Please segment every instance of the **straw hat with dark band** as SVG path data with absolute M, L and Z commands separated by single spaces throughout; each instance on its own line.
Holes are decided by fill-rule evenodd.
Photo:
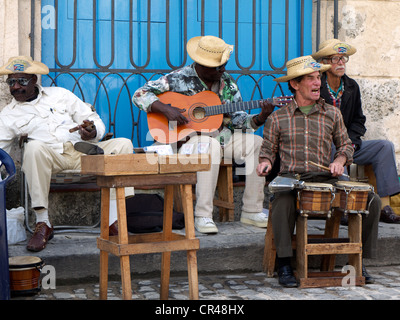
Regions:
M 279 82 L 286 82 L 288 81 L 304 75 L 310 74 L 316 71 L 324 72 L 330 69 L 332 65 L 325 64 L 321 64 L 316 61 L 310 56 L 303 56 L 288 61 L 286 64 L 287 68 L 287 75 L 273 80 Z
M 208 67 L 217 67 L 222 65 L 226 63 L 229 59 L 234 47 L 233 45 L 229 45 L 224 42 L 224 40 L 214 36 L 198 36 L 200 37 L 195 37 L 189 40 L 187 44 L 187 51 L 190 57 L 196 62 L 201 65 Z
M 354 54 L 357 51 L 355 47 L 349 44 L 344 42 L 337 39 L 330 39 L 323 42 L 319 45 L 319 51 L 318 51 L 311 56 L 315 59 L 318 60 L 325 57 L 331 56 L 337 54 L 341 54 L 349 56 Z
M 13 57 L 9 59 L 7 63 L 0 68 L 0 75 L 6 75 L 18 73 L 33 74 L 48 74 L 49 70 L 47 66 L 41 62 L 35 61 L 30 57 L 24 56 L 20 56 L 16 57 Z

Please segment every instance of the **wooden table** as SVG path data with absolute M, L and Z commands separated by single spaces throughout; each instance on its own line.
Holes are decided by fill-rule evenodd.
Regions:
M 107 299 L 108 273 L 108 254 L 111 253 L 120 258 L 121 275 L 123 299 L 129 300 L 132 298 L 131 275 L 129 256 L 134 254 L 155 253 L 162 253 L 161 270 L 161 286 L 160 299 L 168 299 L 171 251 L 187 251 L 187 257 L 189 288 L 189 299 L 198 299 L 197 251 L 199 247 L 199 240 L 195 238 L 192 193 L 192 185 L 196 183 L 196 171 L 209 170 L 210 164 L 209 155 L 186 156 L 188 155 L 160 156 L 153 154 L 130 154 L 128 155 L 105 155 L 81 156 L 82 173 L 97 175 L 97 183 L 101 188 L 101 231 L 100 236 L 97 240 L 97 245 L 100 250 L 100 299 Z M 159 233 L 137 234 L 128 234 L 125 201 L 125 187 L 142 187 L 144 186 L 165 187 L 163 231 Z M 185 221 L 185 235 L 177 234 L 172 232 L 172 221 L 174 190 L 177 186 L 180 190 Z M 118 236 L 109 236 L 109 216 L 110 188 L 116 188 L 119 232 Z

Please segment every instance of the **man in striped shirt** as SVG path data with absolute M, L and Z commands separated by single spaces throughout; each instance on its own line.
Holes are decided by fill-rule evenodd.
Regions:
M 287 75 L 275 80 L 279 82 L 288 82 L 289 88 L 294 95 L 294 100 L 288 105 L 271 114 L 268 118 L 264 130 L 264 139 L 260 152 L 257 171 L 260 176 L 267 175 L 270 171 L 278 153 L 281 159 L 279 175 L 298 179 L 309 182 L 334 183 L 344 171 L 344 166 L 351 164 L 354 151 L 339 109 L 325 103 L 320 97 L 321 73 L 329 69 L 330 65 L 319 64 L 310 55 L 287 61 Z M 272 202 L 270 217 L 272 221 L 275 245 L 276 244 L 279 281 L 282 285 L 290 287 L 298 286 L 290 265 L 292 253 L 291 237 L 294 231 L 296 214 L 296 192 L 291 192 L 275 193 L 275 198 Z M 376 243 L 379 217 L 380 203 L 379 196 L 370 195 L 374 197 L 370 209 L 370 213 L 363 221 L 363 249 L 363 257 L 372 257 L 376 250 Z M 329 168 L 329 171 L 322 171 L 319 167 L 313 166 L 311 161 Z M 337 147 L 333 162 L 331 162 L 332 143 Z M 363 269 L 364 276 L 368 276 Z

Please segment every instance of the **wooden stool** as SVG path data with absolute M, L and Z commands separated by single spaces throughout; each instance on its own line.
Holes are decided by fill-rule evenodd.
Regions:
M 181 161 L 179 155 L 169 156 L 159 156 L 155 154 L 140 155 L 136 154 L 128 154 L 124 155 L 107 155 L 85 156 L 81 158 L 81 166 L 83 172 L 97 175 L 97 184 L 101 189 L 101 231 L 100 236 L 97 240 L 97 245 L 100 250 L 100 299 L 107 299 L 108 271 L 108 254 L 111 253 L 119 257 L 120 261 L 123 299 L 129 300 L 132 298 L 130 265 L 129 256 L 134 254 L 155 253 L 162 253 L 161 270 L 161 286 L 160 299 L 168 299 L 169 289 L 171 251 L 187 251 L 187 259 L 189 287 L 189 299 L 198 299 L 197 251 L 199 247 L 199 240 L 195 238 L 192 193 L 192 186 L 197 180 L 197 171 L 209 170 L 210 161 L 193 156 L 192 162 L 188 162 L 189 158 L 185 156 Z M 151 187 L 160 186 L 165 187 L 164 199 L 163 231 L 159 233 L 152 233 L 133 235 L 128 235 L 125 196 L 125 187 Z M 175 185 L 179 188 L 181 196 L 185 223 L 185 235 L 173 233 L 172 228 L 174 189 Z M 116 188 L 117 214 L 119 231 L 118 236 L 109 236 L 109 216 L 110 188 Z
M 265 238 L 265 245 L 263 259 L 263 270 L 267 275 L 267 277 L 273 277 L 274 275 L 276 256 L 276 249 L 274 241 L 272 222 L 271 215 L 269 215 L 268 223 Z M 326 220 L 324 238 L 337 238 L 339 233 L 340 221 L 340 216 L 336 214 L 331 217 L 332 218 Z M 321 270 L 328 271 L 333 271 L 335 264 L 335 255 L 328 255 L 323 257 L 321 265 Z M 292 235 L 292 248 L 294 251 L 297 247 L 296 239 L 296 235 Z M 308 239 L 316 239 L 321 238 L 321 235 L 308 235 Z M 269 209 L 271 213 L 271 204 Z
M 227 163 L 222 161 L 220 165 L 218 180 L 217 184 L 218 194 L 218 198 L 214 200 L 214 205 L 219 208 L 219 217 L 220 221 L 234 221 L 234 210 L 233 187 L 233 178 L 232 163 Z
M 348 214 L 348 238 L 338 238 L 340 222 L 341 217 L 343 213 L 340 209 L 334 208 L 332 215 L 326 222 L 325 231 L 324 235 L 308 235 L 308 215 L 299 215 L 296 224 L 296 235 L 292 237 L 292 246 L 296 251 L 296 272 L 301 288 L 310 287 L 341 286 L 343 278 L 345 274 L 333 271 L 334 270 L 336 254 L 349 254 L 349 264 L 355 268 L 355 285 L 364 285 L 366 280 L 362 276 L 362 260 L 361 217 L 360 213 Z M 270 216 L 268 223 L 265 241 L 265 245 L 263 263 L 264 270 L 268 277 L 273 277 L 275 264 L 276 250 L 273 239 L 272 221 Z M 313 255 L 323 255 L 321 267 L 321 271 L 311 272 L 308 271 L 308 256 Z
M 362 250 L 361 227 L 361 214 L 348 214 L 348 238 L 328 238 L 324 237 L 320 239 L 314 239 L 310 241 L 307 236 L 307 228 L 308 216 L 298 215 L 296 226 L 296 246 L 297 276 L 301 288 L 312 287 L 341 286 L 345 274 L 339 271 L 336 272 L 332 270 L 328 271 L 312 272 L 308 272 L 308 256 L 315 255 L 328 255 L 332 257 L 337 254 L 348 254 L 349 258 L 349 264 L 355 268 L 355 285 L 365 285 L 365 279 L 362 275 Z M 339 222 L 342 214 L 340 210 L 335 208 L 333 214 Z
M 233 171 L 231 163 L 225 163 L 223 160 L 220 165 L 220 166 L 217 184 L 218 195 L 213 202 L 214 206 L 219 207 L 219 219 L 221 222 L 226 221 L 234 221 L 234 210 L 233 187 Z M 180 197 L 179 192 L 175 192 L 175 210 L 181 212 L 182 208 L 180 205 Z M 196 196 L 193 192 L 193 199 L 196 200 Z
M 108 254 L 112 253 L 120 258 L 123 299 L 131 300 L 132 294 L 129 255 L 162 252 L 161 273 L 161 299 L 168 299 L 171 251 L 187 251 L 188 276 L 189 280 L 189 299 L 198 299 L 198 288 L 197 259 L 196 252 L 199 248 L 199 240 L 195 238 L 193 210 L 191 184 L 196 181 L 196 173 L 183 174 L 136 176 L 139 180 L 136 185 L 142 185 L 160 184 L 161 177 L 165 186 L 164 201 L 163 231 L 159 233 L 152 233 L 136 235 L 128 235 L 127 226 L 124 189 L 126 185 L 118 176 L 112 177 L 98 177 L 98 184 L 102 187 L 101 192 L 101 233 L 97 241 L 97 245 L 100 250 L 100 299 L 107 299 L 108 263 Z M 174 191 L 174 185 L 179 185 L 182 195 L 185 224 L 185 235 L 176 234 L 172 232 L 173 197 Z M 116 186 L 119 232 L 118 236 L 108 236 L 109 216 L 109 206 L 110 188 Z M 131 187 L 133 182 L 128 183 Z
M 376 178 L 372 165 L 358 165 L 354 163 L 350 165 L 349 170 L 350 180 L 353 181 L 364 182 L 369 184 L 373 186 L 375 191 L 377 190 Z

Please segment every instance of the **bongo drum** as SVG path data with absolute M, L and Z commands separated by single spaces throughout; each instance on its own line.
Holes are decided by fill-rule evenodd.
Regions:
M 34 294 L 40 291 L 41 287 L 40 277 L 41 269 L 44 265 L 44 263 L 41 258 L 33 256 L 18 256 L 14 257 L 10 257 L 9 260 L 10 288 L 11 295 L 27 295 Z
M 347 213 L 368 213 L 368 209 L 367 202 L 369 192 L 373 192 L 373 187 L 370 185 L 365 183 L 349 181 L 339 181 L 335 183 L 335 188 L 339 191 L 340 195 L 340 209 Z
M 322 183 L 305 182 L 302 187 L 297 189 L 297 195 L 298 193 L 297 201 L 297 207 L 301 215 L 306 215 L 309 213 L 321 214 L 325 214 L 329 217 L 331 215 L 331 211 L 332 203 L 335 197 L 335 189 L 332 184 Z

